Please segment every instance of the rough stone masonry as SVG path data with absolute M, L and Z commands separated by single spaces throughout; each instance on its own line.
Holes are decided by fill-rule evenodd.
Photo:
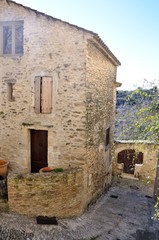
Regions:
M 38 134 L 41 132 L 46 133 L 46 140 L 38 143 L 37 148 L 45 143 L 46 156 L 44 160 L 47 166 L 65 168 L 83 168 L 83 184 L 84 206 L 101 194 L 103 190 L 108 188 L 111 182 L 111 174 L 112 170 L 111 155 L 113 141 L 116 88 L 116 77 L 117 67 L 121 64 L 96 33 L 87 30 L 52 17 L 16 3 L 12 1 L 0 0 L 0 37 L 1 41 L 0 52 L 0 132 L 1 136 L 0 147 L 0 157 L 10 162 L 9 167 L 9 171 L 20 174 L 34 172 L 33 167 L 40 168 L 34 158 L 33 151 L 37 158 L 43 156 L 44 151 L 36 151 L 32 144 L 39 141 L 31 141 L 32 133 L 34 131 Z M 12 39 L 8 38 L 12 35 Z

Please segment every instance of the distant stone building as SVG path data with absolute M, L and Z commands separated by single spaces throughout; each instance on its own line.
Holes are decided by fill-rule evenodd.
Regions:
M 117 140 L 115 141 L 114 152 L 113 171 L 124 176 L 127 174 L 131 177 L 131 175 L 137 178 L 149 181 L 155 182 L 156 174 L 156 169 L 158 164 L 158 160 L 159 144 L 155 144 L 155 143 L 150 141 L 128 140 Z
M 83 172 L 83 185 L 84 201 L 83 205 L 86 206 L 90 201 L 98 196 L 111 182 L 112 165 L 111 160 L 111 152 L 113 141 L 114 124 L 116 93 L 116 79 L 117 67 L 121 64 L 96 33 L 87 30 L 52 17 L 9 0 L 0 0 L 0 140 L 0 158 L 9 161 L 10 173 L 24 174 L 37 173 L 41 168 L 46 166 L 59 167 L 66 169 L 77 168 L 81 168 Z

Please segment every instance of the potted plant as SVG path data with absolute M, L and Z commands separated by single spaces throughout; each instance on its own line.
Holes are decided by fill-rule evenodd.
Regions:
M 52 167 L 44 167 L 40 169 L 39 172 L 41 173 L 45 172 L 49 172 L 53 171 L 54 168 Z
M 64 171 L 63 168 L 59 168 L 47 167 L 43 167 L 45 168 L 41 168 L 39 171 L 39 173 L 43 173 L 52 172 L 58 173 L 59 172 L 63 172 Z
M 4 178 L 6 178 L 8 173 L 8 166 L 9 162 L 5 160 L 0 160 L 0 176 Z

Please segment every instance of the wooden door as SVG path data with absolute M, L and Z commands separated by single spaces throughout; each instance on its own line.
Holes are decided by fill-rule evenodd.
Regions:
M 48 166 L 47 158 L 48 146 L 48 140 L 47 142 L 48 136 L 48 131 L 42 130 L 31 130 L 31 172 L 34 173 L 39 172 L 40 169 Z
M 135 151 L 130 149 L 128 150 L 126 150 L 124 161 L 124 172 L 127 173 L 134 174 L 135 164 Z
M 135 164 L 135 163 L 140 164 L 144 163 L 143 162 L 143 154 L 144 153 L 140 152 L 137 154 L 136 155 L 135 150 L 131 149 L 126 149 L 128 150 L 124 150 L 120 152 L 119 151 L 118 158 L 118 163 L 124 163 L 124 168 L 123 170 L 125 173 L 134 174 Z

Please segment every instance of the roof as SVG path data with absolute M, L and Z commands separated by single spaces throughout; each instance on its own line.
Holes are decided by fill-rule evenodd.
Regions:
M 6 0 L 8 4 L 12 3 L 18 5 L 20 7 L 22 7 L 29 11 L 31 11 L 38 15 L 40 15 L 44 16 L 48 19 L 56 21 L 59 21 L 69 25 L 72 27 L 73 27 L 86 32 L 92 34 L 94 37 L 98 42 L 104 49 L 110 58 L 116 66 L 120 66 L 121 64 L 120 62 L 111 51 L 108 47 L 99 36 L 98 34 L 94 32 L 78 26 L 62 20 L 46 14 L 44 13 L 31 8 L 15 2 L 15 1 L 10 0 Z

